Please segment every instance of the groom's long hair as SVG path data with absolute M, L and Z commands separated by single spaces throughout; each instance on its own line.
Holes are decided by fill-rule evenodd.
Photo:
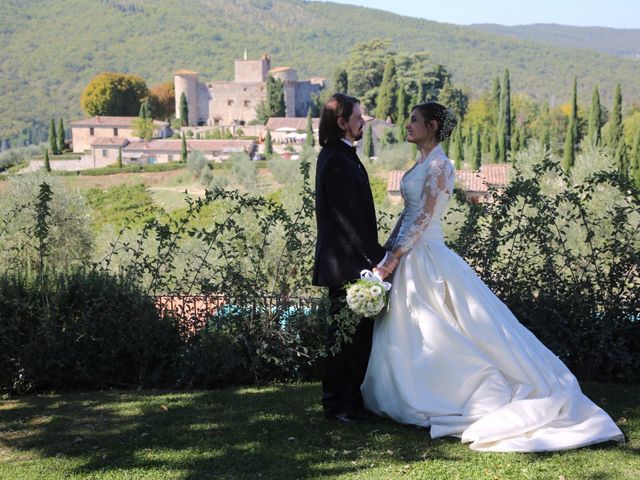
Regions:
M 319 129 L 319 145 L 324 146 L 333 141 L 339 140 L 344 137 L 344 131 L 338 126 L 338 118 L 342 118 L 348 121 L 353 111 L 355 105 L 360 103 L 359 99 L 340 93 L 334 93 L 327 101 L 323 107 L 320 114 Z

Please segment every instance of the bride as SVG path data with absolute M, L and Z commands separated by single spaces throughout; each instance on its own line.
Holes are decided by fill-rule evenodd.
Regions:
M 449 137 L 458 120 L 451 112 L 438 103 L 430 102 L 414 107 L 407 127 L 408 141 L 417 144 L 421 156 L 400 182 L 404 210 L 386 246 L 400 261 L 394 273 L 388 309 L 376 319 L 370 360 L 361 390 L 367 410 L 401 422 L 430 428 L 431 437 L 457 436 L 476 450 L 529 452 L 568 449 L 611 440 L 624 442 L 624 435 L 608 415 L 582 393 L 575 377 L 562 362 L 523 326 L 462 259 L 444 245 L 440 219 L 454 188 L 455 170 L 438 143 Z M 390 273 L 382 264 L 382 275 Z

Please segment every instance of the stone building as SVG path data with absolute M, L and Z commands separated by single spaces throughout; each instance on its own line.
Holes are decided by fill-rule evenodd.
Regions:
M 180 118 L 180 99 L 183 91 L 187 100 L 189 125 L 227 125 L 236 124 L 243 125 L 256 119 L 256 108 L 260 102 L 265 101 L 267 91 L 266 82 L 269 75 L 284 82 L 285 112 L 286 117 L 305 117 L 311 102 L 311 95 L 320 92 L 324 87 L 324 79 L 318 78 L 306 80 L 298 80 L 296 69 L 289 67 L 271 68 L 269 55 L 264 55 L 258 60 L 247 60 L 246 55 L 244 59 L 235 61 L 235 75 L 233 81 L 214 81 L 203 83 L 199 81 L 197 72 L 186 70 L 176 71 L 174 75 L 176 106 L 176 118 Z
M 73 153 L 80 153 L 91 150 L 94 144 L 99 147 L 104 145 L 110 139 L 117 143 L 122 143 L 122 139 L 133 138 L 133 121 L 139 117 L 105 116 L 96 116 L 91 118 L 70 122 L 73 148 Z M 161 121 L 153 120 L 156 129 L 154 134 L 159 137 L 164 138 L 171 134 L 169 123 Z

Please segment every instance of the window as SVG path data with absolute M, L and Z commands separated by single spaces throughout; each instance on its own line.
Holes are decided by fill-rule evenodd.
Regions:
M 244 103 L 244 107 L 250 107 L 251 103 L 250 100 L 245 100 Z
M 109 153 L 110 152 L 106 149 L 103 149 L 102 152 L 102 156 L 104 157 L 108 157 Z
M 234 100 L 230 99 L 227 100 L 227 105 L 230 106 L 232 106 L 234 104 Z
M 118 135 L 118 128 L 114 128 L 113 131 L 113 136 L 117 137 Z
M 92 136 L 94 136 L 94 128 L 92 127 L 90 127 L 89 131 L 89 135 Z

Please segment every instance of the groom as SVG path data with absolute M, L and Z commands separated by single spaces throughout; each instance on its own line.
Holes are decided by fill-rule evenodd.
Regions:
M 368 176 L 356 153 L 353 143 L 362 138 L 364 123 L 358 99 L 337 92 L 327 101 L 322 109 L 319 126 L 319 142 L 322 148 L 318 158 L 316 174 L 316 203 L 317 239 L 313 277 L 313 284 L 317 286 L 327 286 L 331 304 L 329 314 L 334 315 L 345 307 L 345 283 L 358 279 L 361 269 L 376 269 L 384 276 L 395 268 L 398 261 L 379 244 L 374 204 Z M 351 343 L 343 344 L 336 355 L 331 355 L 330 348 L 335 343 L 336 325 L 330 324 L 327 334 L 327 356 L 326 369 L 322 382 L 322 403 L 325 416 L 345 422 L 362 419 L 363 404 L 360 387 L 365 375 L 371 347 L 373 327 L 373 319 L 363 318 L 357 327 Z

